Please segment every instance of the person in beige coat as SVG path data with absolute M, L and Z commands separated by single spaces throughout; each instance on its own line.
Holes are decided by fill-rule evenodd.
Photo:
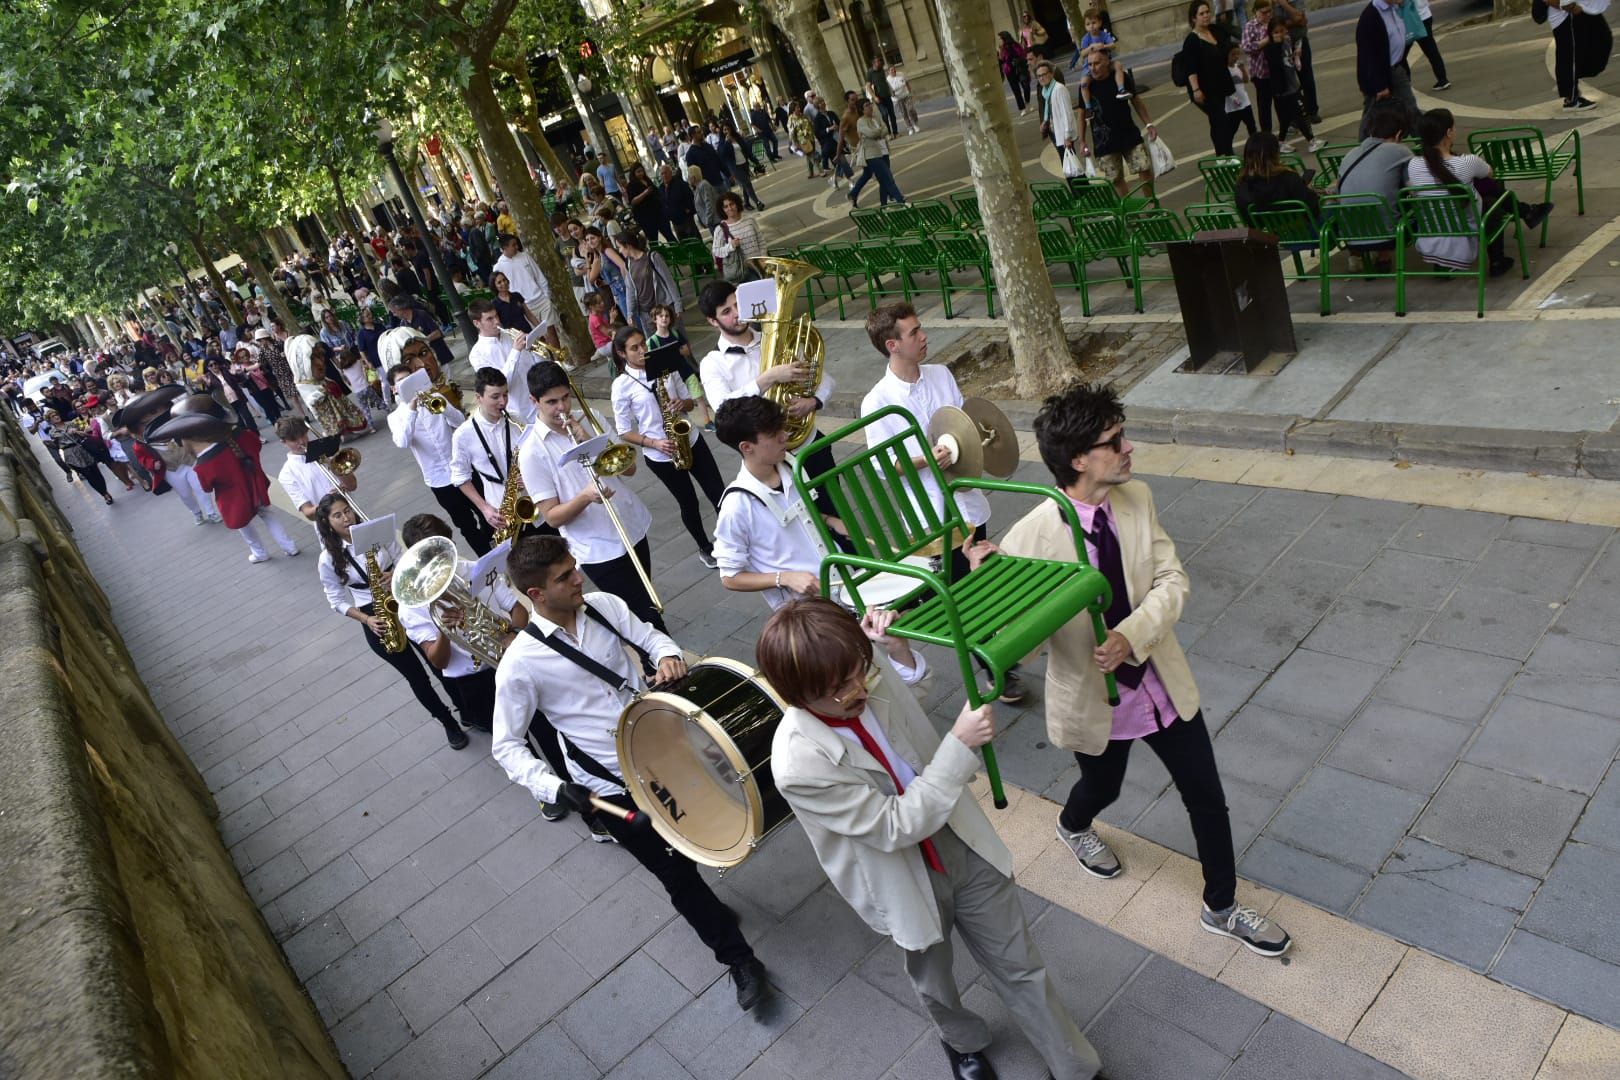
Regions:
M 797 816 L 832 884 L 868 925 L 901 946 L 906 971 L 939 1034 L 958 1080 L 994 1080 L 996 1073 L 983 1053 L 991 1037 L 983 1018 L 963 1007 L 952 973 L 950 930 L 954 926 L 1006 1005 L 1058 1080 L 1090 1080 L 1098 1074 L 1099 1059 L 1063 1006 L 1028 927 L 1012 878 L 1012 857 L 968 788 L 981 760 L 975 751 L 993 736 L 991 706 L 962 710 L 950 732 L 941 738 L 904 681 L 920 677 L 922 662 L 904 641 L 886 636 L 893 613 L 874 607 L 860 622 L 837 604 L 820 597 L 783 604 L 767 621 L 756 648 L 759 667 L 789 707 L 773 736 L 771 767 L 778 790 Z M 874 654 L 874 640 L 888 652 Z
M 1105 643 L 1097 645 L 1091 619 L 1082 612 L 1049 639 L 1045 714 L 1051 742 L 1073 752 L 1081 772 L 1066 801 L 1056 830 L 1088 874 L 1105 879 L 1119 876 L 1123 866 L 1093 828 L 1094 817 L 1118 797 L 1133 743 L 1141 740 L 1161 759 L 1187 807 L 1205 880 L 1200 926 L 1210 933 L 1232 937 L 1257 954 L 1279 957 L 1290 947 L 1290 936 L 1258 913 L 1236 904 L 1236 872 L 1228 810 L 1192 672 L 1174 631 L 1190 589 L 1173 541 L 1159 524 L 1150 488 L 1132 479 L 1131 444 L 1124 434 L 1124 411 L 1112 388 L 1080 384 L 1046 401 L 1033 424 L 1042 459 L 1079 514 L 1089 561 L 1108 578 L 1113 592 Z M 1058 506 L 1048 501 L 1015 523 L 999 544 L 1010 555 L 1074 561 L 1075 541 Z M 1117 677 L 1119 705 L 1108 705 L 1104 673 Z

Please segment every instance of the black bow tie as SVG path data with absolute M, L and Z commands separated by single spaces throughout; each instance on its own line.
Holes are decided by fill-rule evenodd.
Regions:
M 747 348 L 743 346 L 730 346 L 725 349 L 726 354 L 746 354 Z

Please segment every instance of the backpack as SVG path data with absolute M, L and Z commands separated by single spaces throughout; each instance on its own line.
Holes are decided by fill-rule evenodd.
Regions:
M 1188 87 L 1188 67 L 1184 50 L 1178 52 L 1172 57 L 1171 66 L 1171 82 L 1178 87 Z M 1536 3 L 1542 0 L 1535 0 Z
M 1532 21 L 1537 24 L 1545 24 L 1548 19 L 1548 14 L 1549 8 L 1545 0 L 1532 0 L 1530 12 Z

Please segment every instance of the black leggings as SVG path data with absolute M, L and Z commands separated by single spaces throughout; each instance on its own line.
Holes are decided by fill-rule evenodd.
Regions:
M 87 467 L 73 467 L 73 471 L 86 481 L 93 490 L 103 497 L 109 495 L 104 476 L 98 463 L 93 462 Z
M 1290 127 L 1298 131 L 1307 139 L 1314 138 L 1311 126 L 1306 119 L 1301 94 L 1295 93 L 1278 95 L 1274 99 L 1278 120 L 1278 139 L 1285 138 Z
M 692 467 L 689 471 L 678 470 L 672 461 L 659 462 L 647 457 L 646 463 L 674 497 L 678 505 L 684 526 L 705 555 L 712 555 L 713 543 L 707 533 L 693 481 L 694 477 L 716 510 L 725 486 L 711 452 L 704 440 L 694 437 L 691 445 Z
M 1443 83 L 1448 82 L 1445 65 L 1432 29 L 1432 17 L 1423 20 L 1423 25 L 1428 32 L 1426 36 L 1418 40 L 1417 44 L 1430 64 L 1437 83 Z
M 420 704 L 447 729 L 460 730 L 453 715 L 434 690 L 428 674 L 413 644 L 398 653 L 389 652 L 369 626 L 362 624 L 367 644 L 371 651 L 395 669 L 406 681 Z M 374 605 L 367 604 L 359 609 L 369 616 L 374 613 Z
M 1225 111 L 1224 96 L 1211 94 L 1206 91 L 1205 100 L 1200 107 L 1206 113 L 1213 150 L 1218 155 L 1230 157 L 1233 153 L 1233 128 Z
M 277 403 L 275 395 L 270 389 L 260 389 L 255 387 L 250 390 L 253 397 L 265 414 L 268 422 L 273 427 L 281 415 L 283 410 Z
M 1234 904 L 1236 883 L 1235 862 L 1229 816 L 1208 730 L 1200 711 L 1189 720 L 1180 720 L 1141 739 L 1163 762 L 1188 812 L 1205 881 L 1203 900 L 1213 911 L 1222 911 Z M 1083 775 L 1072 787 L 1059 820 L 1064 829 L 1078 831 L 1090 828 L 1096 815 L 1118 799 L 1134 739 L 1111 740 L 1100 755 L 1074 754 Z

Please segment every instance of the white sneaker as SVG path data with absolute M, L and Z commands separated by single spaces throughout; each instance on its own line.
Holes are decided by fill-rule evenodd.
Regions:
M 289 557 L 294 557 L 300 555 L 300 549 L 296 547 L 289 549 L 284 549 L 284 554 Z
M 1281 141 L 1279 144 L 1279 151 L 1286 153 L 1292 153 L 1295 148 L 1293 143 L 1288 141 Z
M 1314 153 L 1318 151 L 1322 148 L 1327 145 L 1327 141 L 1322 138 L 1314 138 L 1309 143 L 1307 148 L 1309 152 Z
M 222 518 L 217 514 L 213 514 L 208 517 L 208 521 L 213 524 L 222 524 Z
M 206 524 L 206 520 L 201 513 L 194 514 L 194 526 L 202 526 Z
M 836 190 L 837 186 L 837 179 L 836 174 L 829 174 L 828 179 L 828 187 Z
M 265 563 L 271 560 L 268 554 L 263 555 L 251 554 L 247 557 L 250 563 Z

